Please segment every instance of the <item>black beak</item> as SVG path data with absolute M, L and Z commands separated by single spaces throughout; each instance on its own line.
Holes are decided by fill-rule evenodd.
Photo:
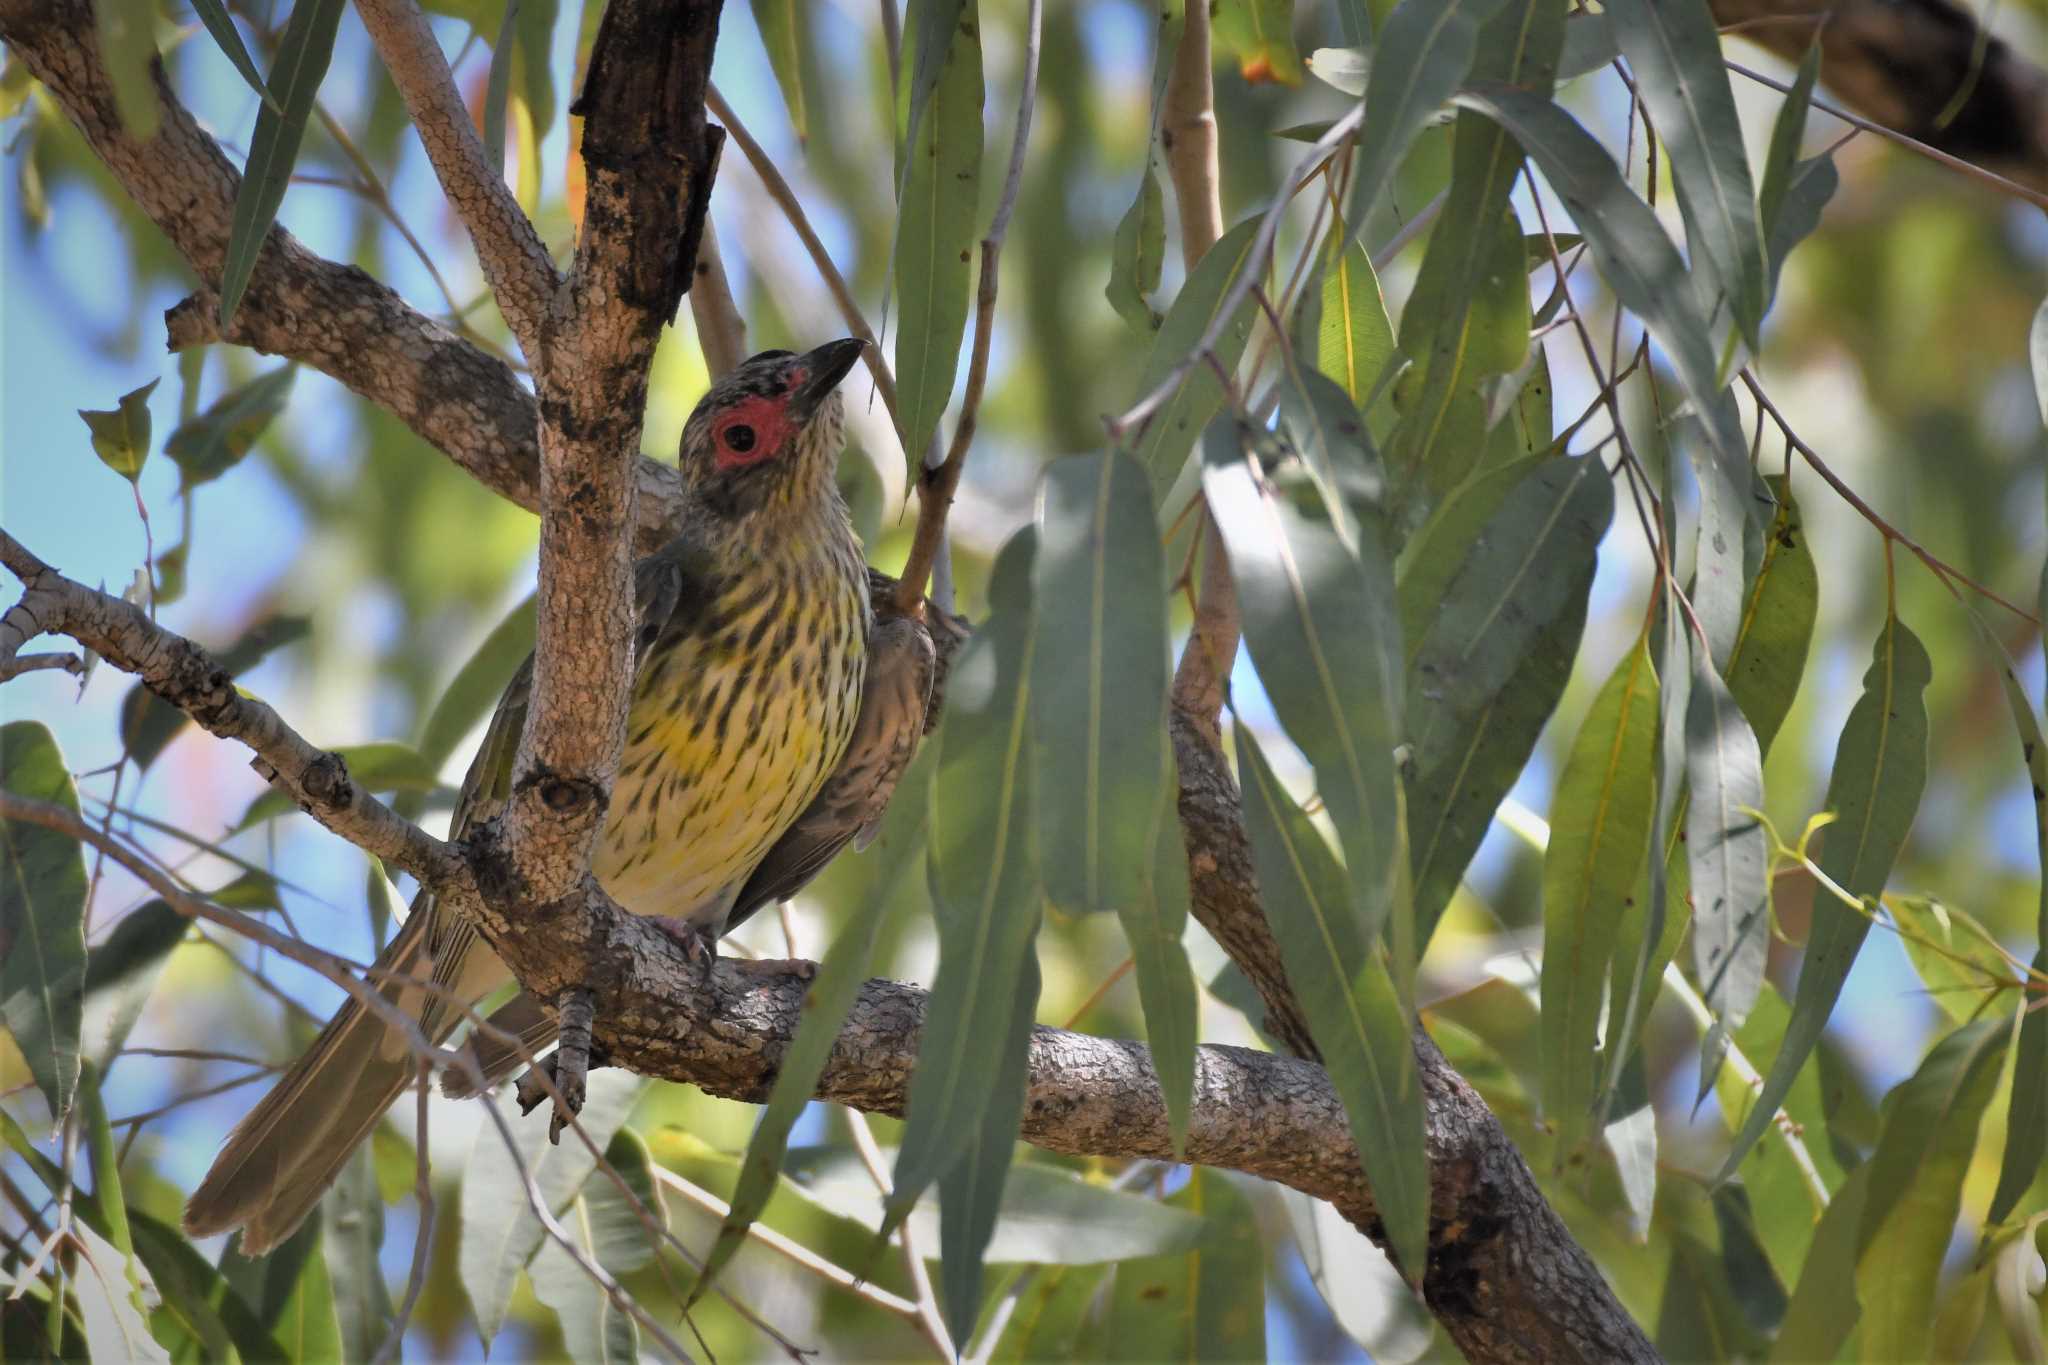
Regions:
M 799 424 L 808 423 L 826 398 L 859 360 L 866 346 L 865 342 L 857 338 L 846 338 L 825 344 L 804 355 L 795 363 L 807 373 L 790 399 L 790 413 Z

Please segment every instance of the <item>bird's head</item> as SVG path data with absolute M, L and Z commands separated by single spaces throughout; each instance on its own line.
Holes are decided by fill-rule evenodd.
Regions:
M 835 464 L 843 442 L 844 405 L 836 387 L 858 360 L 866 343 L 847 337 L 799 355 L 785 350 L 757 353 L 717 381 L 698 404 L 684 427 L 680 466 L 700 504 L 714 515 L 738 519 L 775 504 L 802 507 L 834 487 Z

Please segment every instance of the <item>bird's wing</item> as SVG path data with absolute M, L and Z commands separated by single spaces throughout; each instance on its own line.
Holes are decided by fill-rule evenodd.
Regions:
M 878 621 L 870 635 L 866 679 L 860 712 L 845 754 L 814 799 L 770 849 L 742 889 L 726 922 L 728 932 L 764 905 L 789 898 L 810 881 L 851 840 L 863 847 L 872 837 L 923 732 L 935 665 L 935 648 L 925 624 L 911 617 L 894 616 Z

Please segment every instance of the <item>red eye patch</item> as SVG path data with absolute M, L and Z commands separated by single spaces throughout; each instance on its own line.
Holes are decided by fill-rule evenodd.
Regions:
M 786 443 L 791 427 L 786 408 L 786 400 L 780 397 L 751 396 L 741 400 L 717 418 L 713 428 L 713 450 L 715 463 L 721 470 L 731 470 L 759 463 L 777 454 Z

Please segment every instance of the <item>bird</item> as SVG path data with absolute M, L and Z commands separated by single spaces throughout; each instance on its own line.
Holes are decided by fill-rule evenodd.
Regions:
M 679 463 L 684 489 L 674 537 L 635 566 L 635 666 L 624 753 L 590 863 L 597 881 L 623 909 L 652 918 L 695 950 L 709 946 L 748 914 L 799 889 L 841 847 L 872 829 L 923 729 L 932 671 L 930 635 L 909 616 L 875 629 L 865 557 L 834 479 L 845 422 L 838 386 L 866 345 L 850 337 L 805 352 L 763 351 L 716 380 L 685 423 Z M 241 1228 L 241 1252 L 258 1256 L 291 1236 L 397 1096 L 419 1076 L 413 1036 L 351 997 L 277 1084 L 234 1129 L 186 1207 L 183 1226 L 195 1238 Z M 474 1004 L 514 979 L 465 918 L 424 891 L 371 974 L 371 984 L 438 1048 Z M 498 815 L 508 799 L 531 687 L 531 657 L 509 682 L 459 793 L 449 837 L 460 840 Z M 522 993 L 491 1017 L 525 1047 L 466 1045 L 490 1085 L 553 1036 L 553 1018 Z M 871 633 L 888 667 L 870 674 Z M 468 1090 L 456 1065 L 449 1094 Z

